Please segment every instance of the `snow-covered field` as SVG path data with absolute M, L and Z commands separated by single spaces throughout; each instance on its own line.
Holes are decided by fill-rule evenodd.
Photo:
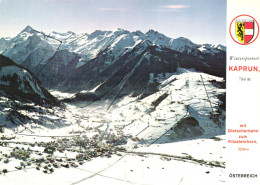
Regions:
M 4 133 L 0 133 L 1 138 L 0 147 L 0 168 L 1 172 L 0 179 L 0 184 L 7 185 L 52 185 L 96 184 L 100 185 L 107 184 L 137 184 L 156 185 L 163 184 L 184 185 L 223 184 L 225 180 L 225 111 L 219 108 L 221 102 L 218 97 L 226 91 L 216 86 L 216 83 L 222 83 L 224 79 L 190 70 L 181 69 L 166 80 L 161 82 L 158 92 L 144 98 L 126 97 L 119 100 L 109 108 L 111 101 L 98 101 L 88 105 L 88 102 L 79 102 L 72 104 L 65 104 L 66 108 L 41 108 L 37 111 L 22 110 L 18 112 L 33 120 L 30 124 L 15 127 L 10 121 L 10 127 L 5 129 Z M 4 121 L 6 113 L 11 108 L 6 105 L 0 103 L 0 120 Z M 54 91 L 50 92 L 59 99 L 74 96 L 70 94 Z M 9 101 L 1 97 L 0 102 Z

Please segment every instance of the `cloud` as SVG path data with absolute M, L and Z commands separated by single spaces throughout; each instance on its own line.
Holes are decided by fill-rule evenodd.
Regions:
M 189 8 L 189 6 L 185 5 L 164 5 L 166 6 L 161 6 L 161 8 L 170 9 L 178 9 Z
M 98 10 L 103 11 L 122 11 L 124 9 L 116 8 L 101 8 Z
M 156 9 L 152 9 L 151 11 L 164 12 L 179 11 L 177 10 L 188 8 L 190 7 L 187 5 L 163 5 L 165 6 L 160 6 Z
M 52 2 L 77 2 L 82 0 L 33 0 L 35 1 L 39 1 Z M 27 0 L 25 0 L 25 1 L 26 1 Z

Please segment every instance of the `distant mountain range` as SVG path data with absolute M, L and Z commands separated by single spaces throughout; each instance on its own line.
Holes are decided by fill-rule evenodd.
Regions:
M 158 87 L 161 81 L 166 79 L 172 74 L 176 72 L 178 67 L 185 68 L 192 68 L 198 71 L 221 77 L 225 77 L 226 59 L 226 47 L 222 45 L 200 44 L 196 44 L 187 39 L 182 37 L 175 39 L 170 38 L 154 30 L 149 30 L 146 34 L 139 31 L 131 32 L 121 29 L 114 31 L 104 31 L 98 30 L 90 34 L 77 34 L 70 31 L 66 33 L 61 33 L 53 32 L 49 34 L 43 34 L 28 26 L 16 36 L 12 38 L 0 38 L 0 53 L 8 57 L 17 63 L 29 69 L 38 77 L 45 87 L 65 91 L 77 92 L 82 90 L 94 92 L 98 96 L 108 95 L 112 93 L 118 92 L 119 96 L 128 94 L 137 95 L 153 93 Z

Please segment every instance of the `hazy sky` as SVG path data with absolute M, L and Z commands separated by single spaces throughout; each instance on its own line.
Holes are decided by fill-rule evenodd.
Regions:
M 0 37 L 7 36 L 14 36 L 19 33 L 22 29 L 29 25 L 36 29 L 47 33 L 53 31 L 63 32 L 72 31 L 79 33 L 90 33 L 98 29 L 103 30 L 114 30 L 117 28 L 122 28 L 131 31 L 139 30 L 143 32 L 153 29 L 170 37 L 175 38 L 182 36 L 187 38 L 196 43 L 200 43 L 225 44 L 226 30 L 226 0 L 0 0 Z

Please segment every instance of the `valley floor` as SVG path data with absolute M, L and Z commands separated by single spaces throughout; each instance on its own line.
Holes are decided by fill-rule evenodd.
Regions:
M 13 171 L 0 176 L 1 184 L 10 185 L 8 184 L 27 185 L 44 184 L 53 185 L 92 184 L 90 185 L 112 184 L 112 185 L 135 184 L 157 185 L 162 184 L 186 185 L 197 184 L 224 184 L 225 180 L 225 168 L 208 165 L 198 162 L 192 160 L 188 161 L 173 157 L 170 155 L 186 157 L 188 155 L 195 159 L 205 161 L 205 160 L 213 162 L 220 161 L 224 161 L 223 157 L 225 142 L 225 140 L 217 141 L 210 139 L 199 139 L 195 140 L 156 145 L 157 144 L 135 150 L 134 151 L 148 152 L 147 154 L 141 153 L 135 153 L 131 154 L 119 153 L 110 158 L 102 157 L 98 157 L 76 168 L 57 168 L 53 174 L 46 174 L 41 171 L 31 168 Z M 223 135 L 219 138 L 223 139 Z M 8 165 L 9 169 L 12 165 Z M 118 156 L 120 154 L 123 156 Z

